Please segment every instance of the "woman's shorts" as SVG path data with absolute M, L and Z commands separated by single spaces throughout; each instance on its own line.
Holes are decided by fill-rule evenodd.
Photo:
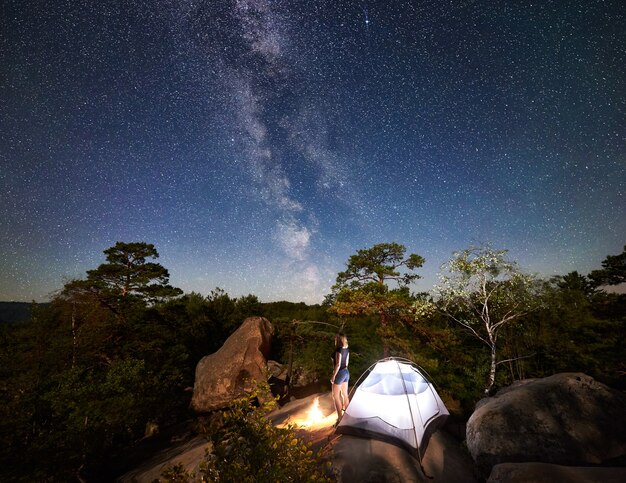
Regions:
M 350 376 L 349 372 L 347 368 L 345 368 L 338 371 L 336 376 L 334 380 L 334 384 L 339 385 L 345 382 L 348 382 Z

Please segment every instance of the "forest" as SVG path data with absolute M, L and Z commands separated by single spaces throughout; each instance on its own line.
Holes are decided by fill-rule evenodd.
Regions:
M 120 242 L 104 251 L 105 263 L 87 272 L 84 279 L 69 281 L 45 304 L 33 304 L 27 321 L 0 324 L 0 449 L 0 481 L 109 481 L 130 469 L 135 449 L 149 438 L 153 427 L 163 433 L 194 418 L 189 408 L 196 364 L 203 356 L 215 352 L 247 316 L 264 316 L 276 327 L 271 358 L 284 364 L 289 362 L 326 382 L 334 334 L 343 330 L 350 340 L 351 370 L 355 378 L 377 360 L 388 355 L 407 357 L 423 368 L 435 382 L 454 419 L 467 419 L 479 399 L 517 380 L 546 376 L 561 372 L 583 372 L 612 387 L 625 391 L 626 367 L 622 343 L 626 338 L 626 296 L 608 289 L 626 282 L 626 246 L 621 254 L 607 256 L 601 266 L 587 275 L 573 272 L 545 279 L 528 274 L 501 250 L 485 245 L 458 251 L 443 268 L 439 284 L 429 293 L 410 293 L 425 258 L 417 254 L 407 254 L 404 245 L 386 242 L 357 252 L 349 260 L 322 305 L 286 302 L 261 303 L 254 294 L 234 298 L 219 287 L 207 294 L 185 293 L 169 284 L 169 270 L 155 261 L 159 254 L 153 244 Z M 329 390 L 329 383 L 320 382 L 319 389 Z

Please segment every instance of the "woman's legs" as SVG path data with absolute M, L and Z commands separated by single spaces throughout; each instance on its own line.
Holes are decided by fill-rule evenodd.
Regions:
M 348 382 L 346 381 L 340 385 L 341 398 L 343 402 L 343 406 L 341 407 L 345 410 L 348 406 L 349 402 L 348 389 Z
M 338 419 L 341 418 L 342 412 L 341 388 L 344 385 L 334 384 L 333 382 L 332 387 L 332 394 L 334 402 L 338 417 Z

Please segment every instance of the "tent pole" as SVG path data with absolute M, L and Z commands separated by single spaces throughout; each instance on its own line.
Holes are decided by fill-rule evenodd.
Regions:
M 418 440 L 417 434 L 415 426 L 415 422 L 412 409 L 411 408 L 411 403 L 402 371 L 400 366 L 398 360 L 394 358 L 394 363 L 395 361 L 400 375 L 409 410 L 413 424 L 413 430 L 415 438 L 416 444 L 416 450 L 420 467 L 425 477 L 429 479 L 433 479 L 433 477 L 428 475 L 425 470 L 423 466 L 420 448 L 420 443 Z

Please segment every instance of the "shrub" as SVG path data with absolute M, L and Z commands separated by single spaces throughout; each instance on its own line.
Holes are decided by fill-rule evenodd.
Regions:
M 269 404 L 255 406 L 256 394 L 252 394 L 240 399 L 228 410 L 223 413 L 223 426 L 211 436 L 215 450 L 207 456 L 206 466 L 202 470 L 208 481 L 223 482 L 235 481 L 240 482 L 268 483 L 283 482 L 328 482 L 333 481 L 324 470 L 329 468 L 320 464 L 316 453 L 312 450 L 310 445 L 297 438 L 293 428 L 277 428 L 265 417 Z

